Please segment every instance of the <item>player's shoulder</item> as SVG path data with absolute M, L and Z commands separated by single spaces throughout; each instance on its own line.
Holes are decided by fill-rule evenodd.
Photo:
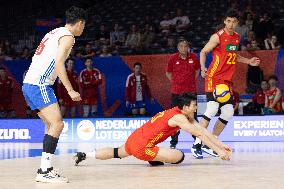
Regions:
M 173 53 L 175 54 L 171 54 L 169 59 L 172 60 L 180 58 L 179 57 L 179 53 Z
M 218 30 L 215 34 L 218 36 L 221 36 L 225 34 L 225 33 L 224 29 L 222 29 Z M 214 35 L 213 33 L 212 37 Z
M 93 72 L 98 73 L 100 73 L 100 70 L 96 68 L 93 68 Z
M 130 73 L 132 74 L 129 74 L 127 78 L 129 78 L 134 77 L 134 73 Z

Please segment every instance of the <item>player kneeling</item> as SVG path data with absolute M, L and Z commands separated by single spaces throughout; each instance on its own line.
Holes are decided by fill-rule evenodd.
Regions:
M 179 106 L 160 112 L 131 134 L 124 145 L 118 148 L 109 148 L 97 149 L 90 153 L 78 152 L 75 156 L 75 164 L 78 165 L 79 163 L 87 158 L 92 157 L 103 160 L 114 158 L 124 158 L 131 155 L 141 160 L 149 162 L 152 166 L 162 165 L 165 163 L 180 164 L 184 159 L 184 153 L 180 150 L 164 148 L 156 146 L 158 144 L 166 140 L 170 136 L 174 134 L 181 129 L 191 134 L 200 138 L 205 144 L 218 153 L 219 157 L 223 160 L 230 160 L 231 150 L 229 147 L 220 141 L 195 121 L 194 117 L 194 113 L 197 109 L 196 97 L 188 94 L 181 95 Z

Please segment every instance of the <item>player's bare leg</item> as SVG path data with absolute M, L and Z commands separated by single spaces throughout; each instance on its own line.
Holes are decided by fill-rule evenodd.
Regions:
M 74 118 L 76 113 L 76 107 L 75 106 L 68 108 L 70 110 L 68 111 L 71 118 Z
M 137 116 L 139 112 L 139 110 L 135 108 L 132 109 L 132 114 L 133 116 Z
M 184 159 L 184 153 L 178 150 L 174 149 L 165 148 L 159 147 L 159 150 L 157 155 L 153 160 L 153 161 L 148 162 L 152 165 L 163 165 L 163 163 L 169 163 L 176 164 L 181 163 Z
M 144 108 L 140 108 L 140 115 L 143 116 L 146 114 L 146 109 Z
M 53 170 L 52 163 L 52 159 L 57 146 L 58 140 L 62 130 L 64 126 L 60 110 L 58 103 L 55 103 L 43 108 L 42 108 L 38 114 L 42 119 L 48 128 L 44 137 L 43 144 L 43 149 L 41 161 L 41 165 L 36 178 L 36 181 L 41 182 L 63 183 L 69 182 L 68 181 L 68 179 L 59 175 L 56 171 Z
M 75 156 L 74 157 L 75 161 L 75 165 L 77 165 L 84 160 L 85 160 L 88 158 L 93 158 L 97 159 L 104 160 L 115 158 L 119 158 L 121 159 L 130 156 L 126 151 L 125 149 L 125 145 L 122 146 L 118 148 L 113 148 L 109 147 L 100 149 L 95 149 L 94 151 L 85 153 L 83 152 L 77 152 Z
M 213 135 L 217 137 L 221 134 L 224 129 L 226 125 L 219 120 L 217 120 L 214 126 L 213 131 Z
M 206 103 L 208 104 L 207 105 L 206 110 L 203 116 L 203 117 L 199 123 L 203 128 L 208 128 L 209 124 L 210 121 L 212 117 L 213 117 L 217 114 L 219 107 L 219 103 L 214 101 L 210 101 Z M 198 159 L 203 159 L 203 157 L 202 152 L 203 148 L 201 140 L 197 137 L 196 138 L 193 145 L 191 149 L 192 155 Z M 216 156 L 217 156 L 217 153 L 213 155 Z M 205 147 L 209 148 L 206 146 L 205 146 Z

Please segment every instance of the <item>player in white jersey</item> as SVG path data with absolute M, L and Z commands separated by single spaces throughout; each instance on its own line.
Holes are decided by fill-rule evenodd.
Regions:
M 67 178 L 61 176 L 55 171 L 53 169 L 51 161 L 57 146 L 58 140 L 64 126 L 58 103 L 51 85 L 53 85 L 57 77 L 58 76 L 66 89 L 72 100 L 77 101 L 81 100 L 80 94 L 73 89 L 66 72 L 64 63 L 70 52 L 75 42 L 74 36 L 80 36 L 84 30 L 86 17 L 86 13 L 83 9 L 73 6 L 66 11 L 66 23 L 65 27 L 56 28 L 44 36 L 33 57 L 31 64 L 24 80 L 22 89 L 25 98 L 32 110 L 37 109 L 39 117 L 42 119 L 47 128 L 43 141 L 43 149 L 40 168 L 37 173 L 36 181 L 40 182 L 55 183 L 69 182 Z

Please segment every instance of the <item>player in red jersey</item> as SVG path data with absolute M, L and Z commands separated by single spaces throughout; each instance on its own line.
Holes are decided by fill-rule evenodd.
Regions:
M 67 91 L 61 81 L 59 79 L 57 87 L 58 96 L 61 112 L 63 117 L 67 117 L 67 116 L 71 117 L 75 117 L 76 112 L 76 108 L 77 102 L 73 101 L 70 97 Z M 79 90 L 78 78 L 78 74 L 73 70 L 75 61 L 73 60 L 75 59 L 68 59 L 66 62 L 66 70 L 68 78 L 74 90 L 77 91 Z
M 169 137 L 181 129 L 193 135 L 197 136 L 207 145 L 216 151 L 222 160 L 230 160 L 231 151 L 230 147 L 221 142 L 209 132 L 195 121 L 194 117 L 197 107 L 196 97 L 189 94 L 184 94 L 179 97 L 179 105 L 173 108 L 158 113 L 147 122 L 131 134 L 124 145 L 118 148 L 108 148 L 98 149 L 92 152 L 87 153 L 79 152 L 75 155 L 75 163 L 77 164 L 89 157 L 94 157 L 103 160 L 114 158 L 124 158 L 131 155 L 140 160 L 147 161 L 153 166 L 162 165 L 165 163 L 180 164 L 184 159 L 184 154 L 182 151 L 175 149 L 159 147 L 156 145 L 164 141 Z
M 80 85 L 82 93 L 83 109 L 83 117 L 87 117 L 89 116 L 89 112 L 91 112 L 92 116 L 97 116 L 97 110 L 99 95 L 99 87 L 102 83 L 102 76 L 99 70 L 95 68 L 93 68 L 93 60 L 90 58 L 86 58 L 85 63 L 86 69 L 82 70 L 80 74 Z
M 207 128 L 212 117 L 215 116 L 219 108 L 221 109 L 221 114 L 218 120 L 215 124 L 213 131 L 213 135 L 219 136 L 234 113 L 234 109 L 232 103 L 232 97 L 228 102 L 221 104 L 214 99 L 213 94 L 214 89 L 217 84 L 225 84 L 229 86 L 232 92 L 232 86 L 231 86 L 233 74 L 234 74 L 236 66 L 236 62 L 239 62 L 251 65 L 252 66 L 259 66 L 260 60 L 256 57 L 249 59 L 241 56 L 236 53 L 239 47 L 240 39 L 240 35 L 235 32 L 235 29 L 238 24 L 238 13 L 233 10 L 229 10 L 226 15 L 224 21 L 225 27 L 212 35 L 209 41 L 202 50 L 200 54 L 201 73 L 205 80 L 205 90 L 207 98 L 207 107 L 202 120 L 201 118 L 200 124 L 202 127 Z M 202 158 L 202 150 L 213 156 L 219 155 L 207 146 L 203 145 L 201 151 L 201 143 L 199 139 L 196 139 L 191 151 L 198 153 L 198 158 L 201 159 Z M 210 65 L 208 69 L 205 66 L 206 59 L 206 55 L 212 51 L 213 53 L 213 60 Z

